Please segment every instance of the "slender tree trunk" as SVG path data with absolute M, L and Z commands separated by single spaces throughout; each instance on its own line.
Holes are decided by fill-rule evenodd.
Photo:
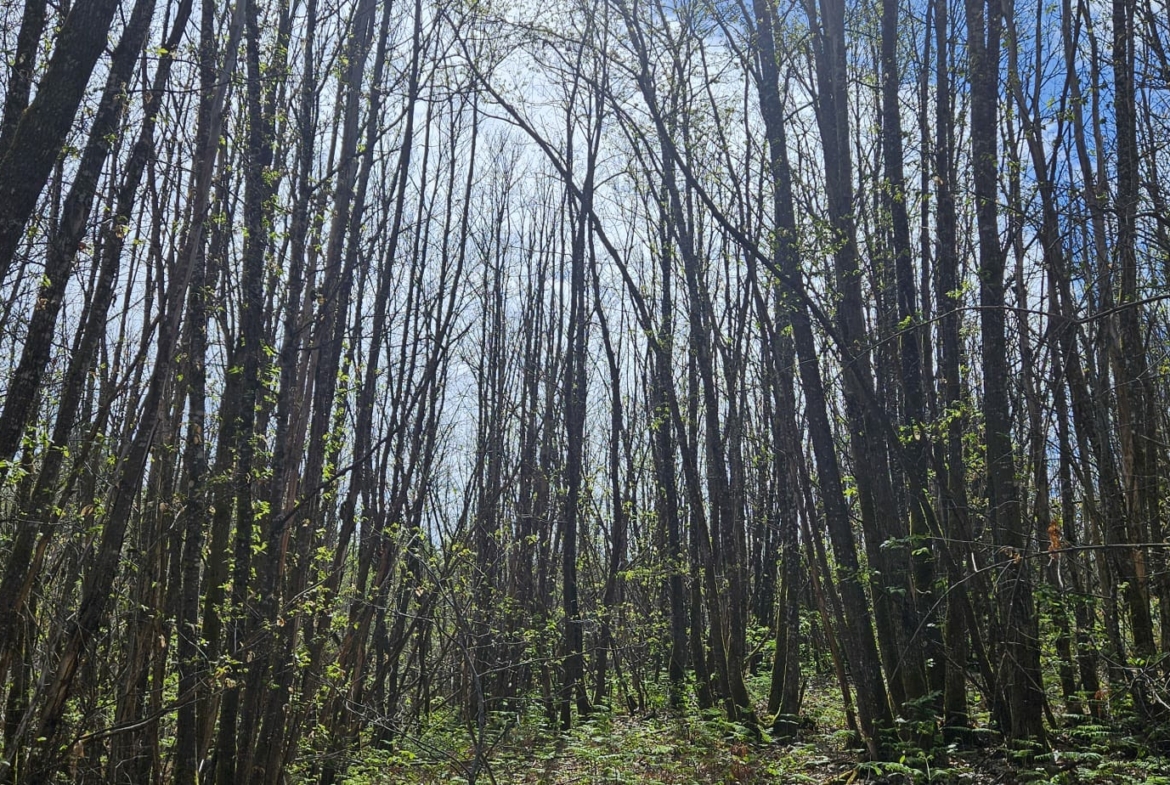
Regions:
M 32 404 L 40 388 L 42 374 L 49 359 L 57 318 L 91 212 L 100 174 L 111 151 L 127 101 L 126 96 L 133 69 L 150 29 L 155 0 L 138 0 L 122 37 L 112 56 L 110 70 L 74 180 L 62 209 L 62 217 L 49 240 L 49 250 L 35 307 L 29 321 L 28 332 L 19 363 L 11 378 L 0 418 L 0 481 L 4 475 L 8 460 L 16 452 L 32 412 Z
M 0 282 L 5 280 L 15 260 L 15 254 L 26 224 L 32 214 L 75 117 L 94 66 L 104 50 L 113 15 L 120 5 L 119 0 L 88 0 L 76 4 L 62 23 L 53 52 L 34 98 L 21 114 L 7 145 L 0 149 Z M 20 83 L 11 99 L 14 114 L 19 101 Z M 36 18 L 28 18 L 30 34 L 37 25 Z
M 1000 718 L 1002 730 L 1013 739 L 1044 739 L 1042 719 L 1043 695 L 1039 662 L 1039 641 L 1029 572 L 1026 561 L 1028 534 L 1024 529 L 1013 451 L 1008 390 L 1008 356 L 1005 334 L 1004 253 L 1000 246 L 997 203 L 998 71 L 1003 12 L 999 0 L 967 0 L 968 49 L 971 65 L 971 152 L 979 241 L 981 355 L 984 383 L 983 406 L 988 484 L 987 497 L 994 541 L 1005 558 L 1004 572 L 999 581 L 998 611 L 1005 639 L 998 666 L 998 687 L 1006 697 L 1007 716 Z
M 1129 536 L 1131 542 L 1151 542 L 1153 532 L 1160 529 L 1157 435 L 1160 415 L 1154 400 L 1148 359 L 1142 334 L 1138 287 L 1137 220 L 1140 181 L 1135 80 L 1135 0 L 1112 0 L 1112 69 L 1114 88 L 1113 112 L 1116 130 L 1116 187 L 1114 203 L 1117 229 L 1113 263 L 1119 282 L 1115 320 L 1116 339 L 1110 341 L 1110 358 L 1116 380 L 1117 422 L 1122 452 L 1123 479 L 1129 512 Z M 1143 550 L 1132 550 L 1137 593 L 1129 597 L 1135 655 L 1144 663 L 1154 660 L 1157 651 L 1149 607 L 1148 568 Z M 1142 710 L 1163 712 L 1142 695 L 1134 695 Z
M 28 0 L 25 4 L 7 83 L 2 117 L 0 117 L 0 159 L 4 156 L 10 146 L 11 140 L 22 114 L 28 106 L 32 86 L 36 70 L 37 53 L 46 22 L 47 0 Z

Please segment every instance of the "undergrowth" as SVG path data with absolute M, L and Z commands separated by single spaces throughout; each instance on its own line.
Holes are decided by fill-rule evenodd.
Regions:
M 857 783 L 935 783 L 1083 785 L 1170 785 L 1170 757 L 1152 746 L 1106 726 L 1084 722 L 1051 732 L 1049 750 L 1010 749 L 991 734 L 975 734 L 975 744 L 962 748 L 937 741 L 928 749 L 901 740 L 893 746 L 892 761 L 863 761 L 855 735 L 846 728 L 838 697 L 824 685 L 806 692 L 800 737 L 793 743 L 778 743 L 726 718 L 718 711 L 702 711 L 692 705 L 675 715 L 660 704 L 637 714 L 600 707 L 567 733 L 550 726 L 538 706 L 490 716 L 478 759 L 471 729 L 453 716 L 437 713 L 426 726 L 399 737 L 393 750 L 366 749 L 352 755 L 343 782 L 350 785 L 477 783 L 531 785 L 635 785 L 789 783 L 796 785 L 853 785 Z

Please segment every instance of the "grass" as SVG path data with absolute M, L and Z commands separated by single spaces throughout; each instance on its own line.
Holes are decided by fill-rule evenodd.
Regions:
M 1058 785 L 1170 785 L 1170 759 L 1099 726 L 1082 726 L 1052 733 L 1053 751 L 1036 756 L 1024 766 L 1002 744 L 963 750 L 953 747 L 926 755 L 907 746 L 894 761 L 862 763 L 833 692 L 824 686 L 808 691 L 804 707 L 805 729 L 796 744 L 752 741 L 745 728 L 728 722 L 715 712 L 702 713 L 693 707 L 679 717 L 660 709 L 637 715 L 600 710 L 566 734 L 548 727 L 541 716 L 500 717 L 486 735 L 488 751 L 479 768 L 477 783 L 529 785 L 646 785 L 764 783 L 851 785 L 858 783 L 969 783 L 976 785 L 1039 783 Z M 403 738 L 394 752 L 366 751 L 350 770 L 347 785 L 466 783 L 475 757 L 469 734 L 449 720 L 438 719 L 413 737 Z

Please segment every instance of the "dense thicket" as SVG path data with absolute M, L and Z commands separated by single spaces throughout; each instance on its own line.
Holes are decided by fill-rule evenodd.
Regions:
M 1170 422 L 1170 207 L 1170 28 L 1165 0 L 1016 5 L 1008 0 L 813 0 L 778 2 L 207 0 L 29 1 L 0 10 L 0 359 L 0 782 L 338 782 L 356 759 L 390 750 L 438 716 L 469 733 L 464 772 L 474 782 L 502 719 L 539 716 L 566 729 L 598 707 L 716 708 L 746 729 L 794 738 L 810 668 L 834 679 L 859 742 L 877 759 L 900 743 L 969 742 L 978 727 L 1038 750 L 1053 728 L 1092 719 L 1160 732 L 1170 726 Z

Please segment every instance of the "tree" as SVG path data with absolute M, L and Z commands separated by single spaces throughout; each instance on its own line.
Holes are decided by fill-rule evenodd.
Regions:
M 971 743 L 989 728 L 1032 753 L 1083 719 L 1162 742 L 1170 581 L 1164 568 L 1167 307 L 1158 283 L 1165 266 L 1165 24 L 1146 0 L 1025 10 L 995 0 L 847 3 L 586 2 L 563 4 L 246 0 L 221 5 L 184 0 L 30 2 L 8 9 L 0 132 L 0 594 L 0 781 L 337 783 L 430 755 L 468 782 L 497 778 L 503 745 L 565 732 L 591 737 L 665 709 L 693 734 L 800 740 L 808 731 L 806 693 L 832 678 L 856 745 L 875 761 Z M 1047 706 L 1044 677 L 1060 692 L 1064 713 Z

